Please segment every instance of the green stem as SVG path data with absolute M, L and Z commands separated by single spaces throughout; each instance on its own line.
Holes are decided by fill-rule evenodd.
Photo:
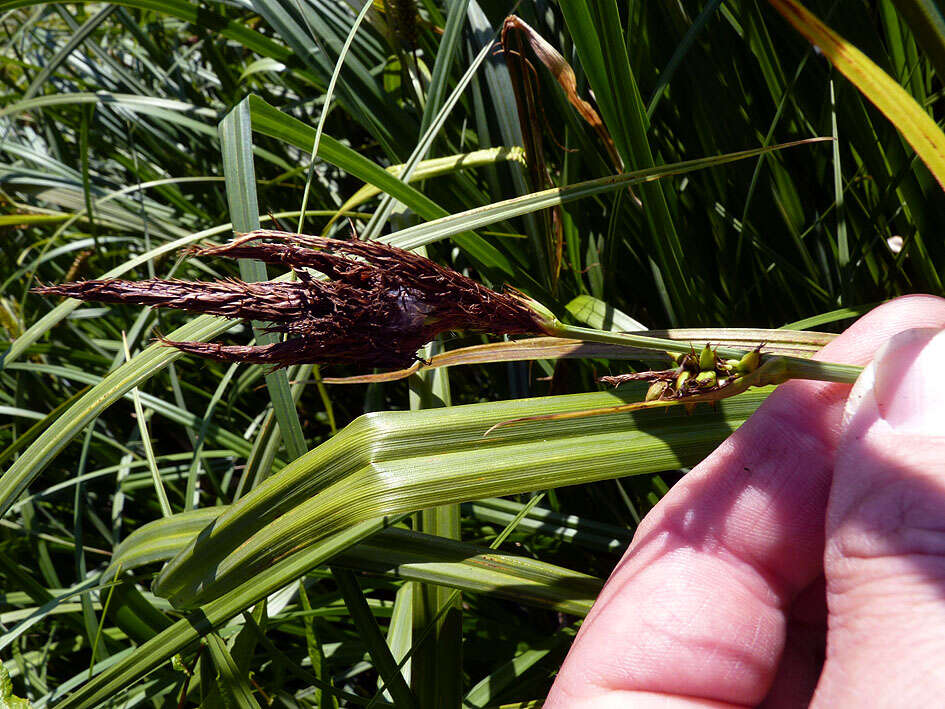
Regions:
M 558 337 L 656 350 L 663 350 L 670 353 L 686 353 L 692 351 L 694 343 L 626 333 L 619 333 L 563 324 L 555 319 L 546 330 L 547 334 Z M 796 357 L 777 355 L 784 363 L 784 380 L 795 378 L 819 380 L 853 384 L 862 371 L 862 367 L 851 365 L 823 362 Z M 719 346 L 715 352 L 724 359 L 739 359 L 746 353 L 742 350 Z M 762 355 L 762 362 L 769 360 L 770 356 Z

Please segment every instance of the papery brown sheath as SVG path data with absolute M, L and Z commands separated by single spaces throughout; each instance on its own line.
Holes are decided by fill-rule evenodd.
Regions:
M 527 298 L 511 292 L 501 293 L 421 256 L 380 242 L 349 241 L 260 229 L 238 237 L 225 245 L 193 250 L 193 255 L 252 259 L 291 267 L 299 280 L 292 282 L 244 282 L 236 279 L 210 282 L 156 279 L 133 281 L 113 279 L 74 282 L 33 288 L 34 293 L 95 301 L 180 309 L 231 318 L 264 321 L 268 330 L 289 335 L 287 341 L 261 346 L 220 345 L 215 343 L 162 341 L 185 352 L 220 360 L 273 365 L 278 368 L 301 363 L 347 363 L 361 368 L 410 366 L 419 348 L 444 331 L 460 330 L 509 334 L 541 334 L 546 332 L 547 318 L 533 308 Z M 314 269 L 331 280 L 319 280 L 303 269 Z

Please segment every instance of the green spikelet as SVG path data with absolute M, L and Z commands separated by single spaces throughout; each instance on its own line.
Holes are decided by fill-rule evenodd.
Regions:
M 665 381 L 655 381 L 649 388 L 645 397 L 645 401 L 652 401 L 660 399 L 663 394 L 669 387 L 669 382 Z
M 716 356 L 708 343 L 707 343 L 702 350 L 699 357 L 699 367 L 701 371 L 705 372 L 714 370 L 716 365 Z
M 760 354 L 757 349 L 749 352 L 744 355 L 735 366 L 736 371 L 742 374 L 747 374 L 756 370 L 760 363 Z
M 696 386 L 701 389 L 708 389 L 716 386 L 717 382 L 717 376 L 714 370 L 703 371 L 698 374 L 695 379 Z

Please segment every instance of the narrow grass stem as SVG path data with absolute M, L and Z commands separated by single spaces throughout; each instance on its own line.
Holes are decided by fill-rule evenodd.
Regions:
M 587 341 L 665 351 L 669 353 L 687 353 L 694 350 L 698 351 L 704 343 L 659 338 L 628 333 L 618 333 L 577 326 L 567 325 L 556 320 L 547 330 L 550 335 Z M 777 355 L 784 363 L 783 380 L 798 378 L 847 383 L 854 383 L 863 369 L 859 366 L 817 361 L 798 357 Z M 746 351 L 720 346 L 715 351 L 718 356 L 728 359 L 740 359 Z
M 792 357 L 783 357 L 786 365 L 785 374 L 787 378 L 793 379 L 797 378 L 845 383 L 851 384 L 855 382 L 864 369 L 860 366 L 818 361 Z

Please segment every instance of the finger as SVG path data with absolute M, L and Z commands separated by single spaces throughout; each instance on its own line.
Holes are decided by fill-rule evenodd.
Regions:
M 784 645 L 774 678 L 765 700 L 760 706 L 764 709 L 794 709 L 808 706 L 813 694 L 823 666 L 826 640 L 827 618 L 824 580 L 821 576 L 796 596 L 785 613 L 786 621 Z
M 668 494 L 643 522 L 627 554 L 612 575 L 583 626 L 549 696 L 546 707 L 606 706 L 606 701 L 642 703 L 652 693 L 673 694 L 683 703 L 706 700 L 753 706 L 762 700 L 772 684 L 785 642 L 786 611 L 795 595 L 818 577 L 822 569 L 824 518 L 841 411 L 849 386 L 800 380 L 780 387 L 748 421 Z M 820 358 L 863 365 L 894 332 L 913 326 L 945 326 L 945 300 L 928 297 L 908 297 L 883 306 L 861 319 L 822 351 Z
M 945 331 L 923 330 L 907 332 L 893 338 L 859 379 L 850 398 L 845 417 L 848 423 L 838 450 L 835 476 L 828 509 L 825 561 L 829 627 L 827 660 L 815 700 L 825 706 L 935 706 L 945 690 L 945 671 L 939 659 L 945 650 L 945 376 Z

